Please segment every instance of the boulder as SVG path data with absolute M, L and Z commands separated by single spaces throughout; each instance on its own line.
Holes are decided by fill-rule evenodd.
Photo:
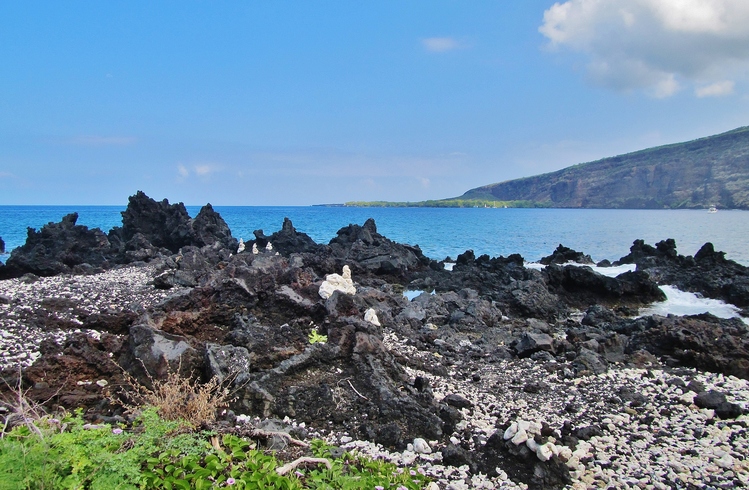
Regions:
M 699 392 L 694 399 L 694 403 L 698 408 L 714 409 L 717 416 L 723 419 L 735 418 L 741 416 L 744 412 L 740 405 L 733 403 L 727 401 L 725 393 L 714 390 Z
M 510 304 L 513 310 L 517 311 L 520 315 L 527 317 L 546 319 L 553 319 L 561 314 L 564 308 L 558 296 L 550 292 L 542 282 L 531 280 L 512 282 L 513 289 L 510 291 L 511 299 Z
M 266 243 L 261 243 L 260 237 L 257 236 L 259 245 L 264 246 L 268 242 L 272 243 L 274 249 L 278 251 L 281 255 L 288 256 L 294 253 L 315 253 L 323 247 L 312 240 L 307 234 L 298 232 L 293 225 L 289 218 L 284 218 L 282 229 L 274 233 L 269 237 L 264 237 Z M 261 234 L 263 230 L 259 230 Z
M 576 355 L 572 363 L 572 366 L 576 374 L 600 374 L 606 372 L 608 369 L 608 363 L 605 358 L 596 352 L 588 348 L 582 347 Z
M 206 343 L 206 369 L 209 377 L 216 377 L 221 383 L 228 378 L 235 378 L 244 379 L 250 370 L 251 364 L 251 356 L 247 348 L 230 345 L 221 345 L 213 343 Z
M 361 271 L 378 275 L 401 277 L 411 270 L 428 268 L 431 260 L 424 256 L 421 250 L 417 247 L 395 243 L 377 232 L 377 228 L 374 220 L 370 218 L 361 226 L 352 224 L 339 230 L 329 244 L 332 255 L 339 262 L 350 263 L 355 272 Z
M 202 371 L 203 363 L 203 356 L 194 348 L 190 344 L 186 337 L 167 333 L 143 324 L 138 324 L 130 327 L 129 344 L 129 351 L 121 361 L 122 366 L 132 373 L 145 385 L 150 385 L 152 380 L 164 380 L 171 373 L 176 373 L 189 378 Z
M 630 249 L 630 253 L 616 261 L 613 262 L 612 266 L 617 266 L 625 264 L 639 264 L 643 259 L 656 256 L 657 254 L 657 249 L 647 244 L 641 239 L 636 239 Z
M 617 315 L 614 312 L 602 305 L 596 304 L 591 306 L 587 309 L 581 322 L 583 325 L 594 326 L 599 326 L 612 323 L 618 319 Z
M 641 271 L 623 273 L 616 277 L 608 277 L 593 271 L 590 267 L 569 265 L 563 267 L 552 263 L 543 270 L 544 278 L 549 290 L 560 296 L 570 305 L 582 308 L 586 308 L 592 304 L 643 305 L 665 300 L 665 295 L 647 273 Z
M 541 333 L 525 333 L 514 346 L 515 350 L 517 353 L 518 357 L 527 357 L 536 352 L 541 351 L 554 352 L 554 343 L 552 337 L 547 334 Z
M 474 405 L 464 397 L 460 395 L 451 393 L 447 395 L 443 398 L 442 403 L 446 404 L 459 409 L 466 408 L 470 408 Z
M 667 356 L 682 365 L 708 371 L 749 379 L 749 328 L 739 318 L 721 319 L 708 314 L 686 317 L 652 317 L 646 329 L 632 332 L 627 348 L 628 354 L 643 349 L 657 356 Z
M 581 264 L 592 264 L 594 263 L 590 256 L 559 244 L 552 254 L 542 258 L 539 262 L 544 265 L 555 264 L 564 264 L 569 262 L 573 262 Z
M 458 467 L 466 465 L 470 468 L 472 472 L 476 472 L 478 469 L 478 465 L 474 453 L 468 451 L 450 442 L 446 447 L 442 449 L 442 460 L 443 464 L 451 466 Z

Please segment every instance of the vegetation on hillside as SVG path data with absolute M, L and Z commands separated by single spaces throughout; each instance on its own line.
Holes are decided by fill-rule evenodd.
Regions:
M 502 201 L 494 199 L 456 199 L 432 200 L 413 202 L 361 201 L 346 202 L 344 206 L 353 207 L 418 207 L 441 208 L 517 208 L 548 207 L 547 204 L 521 200 L 509 201 Z

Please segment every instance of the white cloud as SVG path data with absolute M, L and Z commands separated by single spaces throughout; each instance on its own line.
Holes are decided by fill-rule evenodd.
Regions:
M 456 49 L 460 47 L 460 43 L 452 37 L 433 37 L 427 38 L 421 40 L 422 44 L 427 51 L 440 53 L 450 51 Z
M 201 165 L 195 165 L 194 168 L 196 175 L 200 176 L 204 176 L 208 175 L 212 173 L 216 170 L 214 166 L 207 164 L 203 164 Z
M 206 177 L 220 170 L 220 166 L 212 163 L 201 163 L 199 164 L 194 164 L 189 168 L 184 164 L 179 164 L 177 167 L 178 178 L 183 181 L 193 175 L 200 177 Z
M 548 38 L 552 49 L 566 48 L 589 57 L 588 75 L 597 84 L 617 90 L 643 89 L 655 97 L 667 97 L 677 92 L 683 84 L 694 84 L 705 89 L 730 78 L 745 77 L 749 74 L 749 0 L 569 0 L 562 3 L 556 3 L 544 12 L 544 21 L 539 31 Z M 722 96 L 729 92 L 726 85 L 711 89 L 708 93 L 719 92 Z
M 655 98 L 664 98 L 669 97 L 677 92 L 680 88 L 679 84 L 676 80 L 674 74 L 669 74 L 657 81 L 651 92 Z
M 418 177 L 418 179 L 420 183 L 423 188 L 429 188 L 431 184 L 431 180 L 429 178 L 425 177 Z
M 717 97 L 729 95 L 734 92 L 735 83 L 732 81 L 721 81 L 706 86 L 695 88 L 695 95 L 700 98 L 707 97 Z

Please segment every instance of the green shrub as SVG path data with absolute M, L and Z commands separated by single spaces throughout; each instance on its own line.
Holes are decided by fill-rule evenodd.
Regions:
M 0 438 L 0 490 L 115 489 L 205 489 L 210 488 L 263 489 L 320 489 L 397 488 L 413 490 L 423 488 L 427 481 L 423 475 L 412 469 L 399 469 L 395 465 L 346 453 L 341 458 L 331 458 L 330 447 L 321 441 L 313 441 L 312 450 L 317 457 L 329 458 L 330 468 L 323 465 L 299 466 L 291 475 L 281 475 L 276 471 L 279 463 L 274 454 L 256 450 L 254 443 L 232 435 L 225 435 L 220 439 L 213 433 L 192 431 L 188 422 L 163 420 L 154 407 L 144 410 L 130 429 L 106 426 L 89 428 L 79 414 L 65 416 L 61 421 L 46 417 L 35 422 L 39 434 L 25 425 L 16 427 Z

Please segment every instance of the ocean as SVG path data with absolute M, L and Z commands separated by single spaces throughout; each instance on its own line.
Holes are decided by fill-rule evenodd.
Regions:
M 722 211 L 713 214 L 703 210 L 616 210 L 582 209 L 400 208 L 213 206 L 226 221 L 235 237 L 252 240 L 254 230 L 262 229 L 267 236 L 280 229 L 284 218 L 289 217 L 298 231 L 306 233 L 319 243 L 329 243 L 339 229 L 352 223 L 361 225 L 369 218 L 374 218 L 380 233 L 397 242 L 420 246 L 425 255 L 438 260 L 453 258 L 471 248 L 476 254 L 495 256 L 519 253 L 530 263 L 550 254 L 559 243 L 591 255 L 595 262 L 604 259 L 614 260 L 626 255 L 634 239 L 642 239 L 651 244 L 667 238 L 675 238 L 679 253 L 692 256 L 706 242 L 712 242 L 717 250 L 726 251 L 726 257 L 749 266 L 749 211 Z M 37 229 L 49 222 L 57 222 L 68 213 L 79 212 L 78 224 L 99 228 L 106 231 L 121 224 L 121 206 L 0 206 L 0 236 L 5 241 L 8 252 L 25 242 L 27 226 Z M 186 206 L 190 215 L 195 217 L 201 206 Z

